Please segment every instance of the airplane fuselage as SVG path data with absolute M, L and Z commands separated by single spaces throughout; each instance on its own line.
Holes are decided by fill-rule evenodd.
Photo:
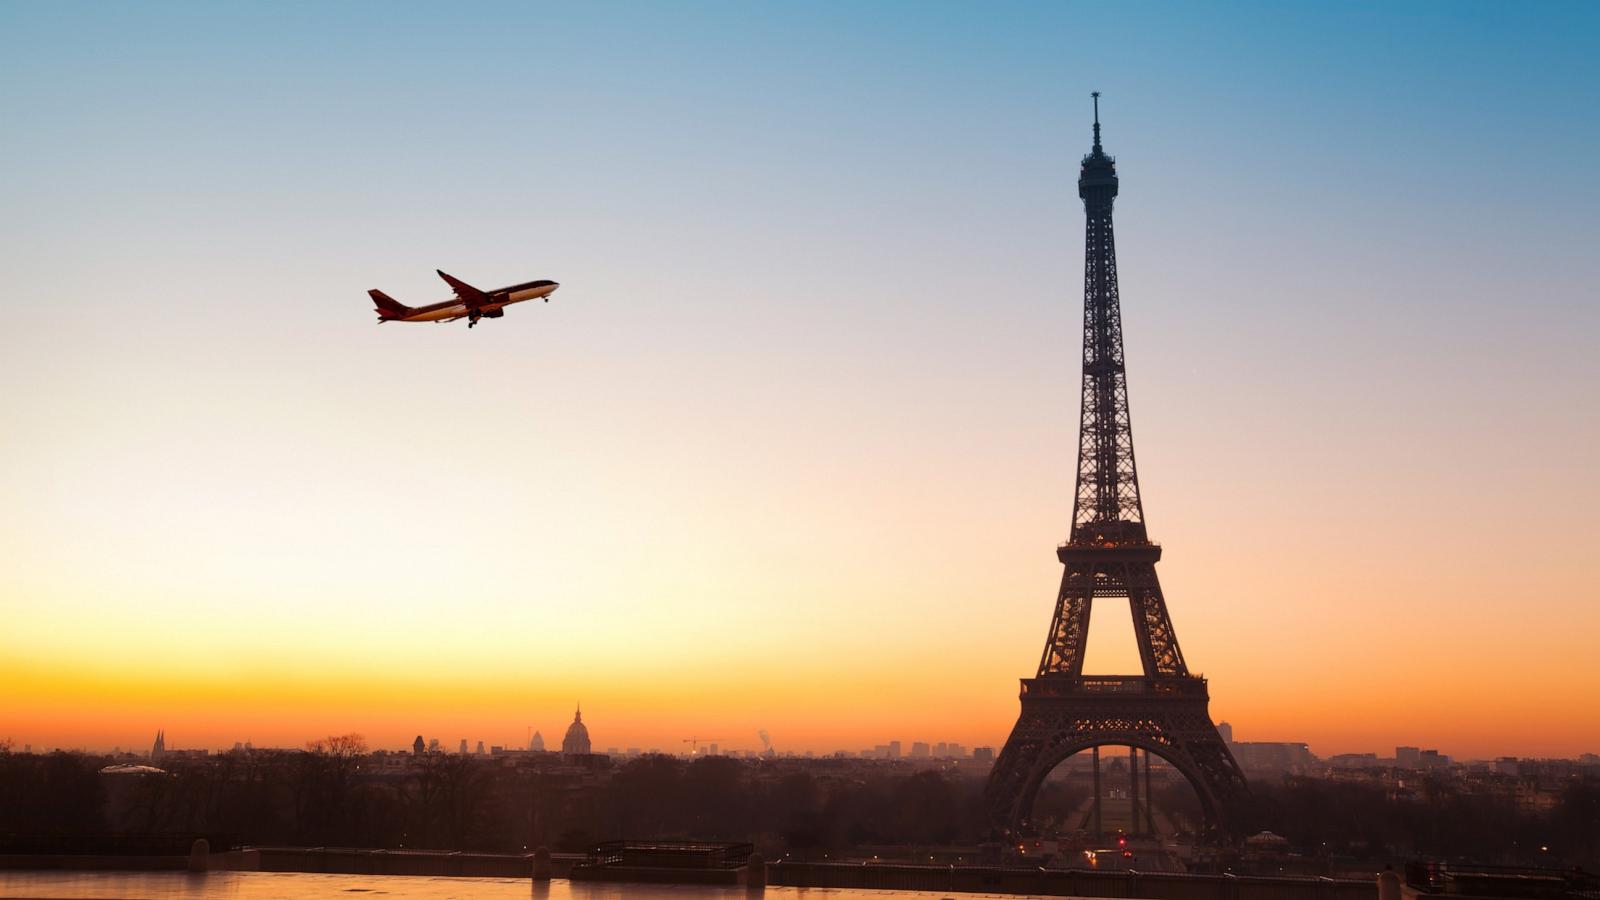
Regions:
M 481 316 L 495 319 L 506 306 L 532 299 L 546 298 L 559 287 L 559 282 L 539 280 L 489 291 L 490 301 L 475 307 Z M 473 309 L 456 298 L 438 303 L 414 308 L 407 314 L 388 317 L 400 321 L 448 321 L 470 316 Z

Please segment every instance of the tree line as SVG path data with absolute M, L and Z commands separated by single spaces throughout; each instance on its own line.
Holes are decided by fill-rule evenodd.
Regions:
M 986 837 L 982 779 L 946 772 L 854 765 L 847 761 L 751 761 L 722 757 L 645 756 L 593 771 L 566 766 L 506 766 L 499 760 L 456 754 L 427 754 L 400 768 L 376 767 L 358 736 L 348 735 L 312 743 L 305 751 L 258 750 L 163 762 L 164 775 L 100 775 L 109 758 L 65 753 L 15 754 L 0 745 L 0 833 L 217 834 L 258 846 L 335 846 L 519 852 L 544 845 L 559 852 L 579 852 L 598 841 L 622 837 L 753 841 L 770 854 L 818 855 L 864 847 L 929 847 L 980 844 Z M 1400 797 L 1375 784 L 1311 777 L 1254 782 L 1241 819 L 1250 831 L 1274 830 L 1299 853 L 1384 862 L 1418 855 L 1492 862 L 1600 866 L 1600 781 L 1574 780 L 1548 809 L 1524 809 L 1509 794 L 1477 791 L 1447 780 L 1432 781 L 1417 796 Z M 1070 813 L 1088 796 L 1082 788 L 1048 783 L 1037 807 L 1043 818 L 1070 828 Z M 1189 787 L 1176 783 L 1156 790 L 1155 803 L 1183 823 L 1197 807 Z

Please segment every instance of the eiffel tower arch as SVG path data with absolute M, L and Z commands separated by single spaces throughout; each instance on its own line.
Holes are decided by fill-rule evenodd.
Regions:
M 1085 287 L 1082 386 L 1077 480 L 1071 537 L 1056 549 L 1064 570 L 1053 619 L 1036 676 L 1021 680 L 1021 713 L 993 769 L 984 795 L 993 830 L 1009 837 L 1030 832 L 1033 801 L 1048 772 L 1072 754 L 1104 746 L 1129 746 L 1165 759 L 1192 784 L 1210 823 L 1229 830 L 1246 787 L 1242 773 L 1209 716 L 1207 680 L 1189 673 L 1154 569 L 1162 548 L 1147 537 L 1134 455 L 1124 358 L 1112 211 L 1119 184 L 1114 160 L 1102 149 L 1096 92 L 1093 148 L 1083 160 L 1078 189 L 1086 211 Z M 1083 666 L 1091 607 L 1096 600 L 1128 602 L 1142 665 L 1140 675 L 1085 676 Z
M 993 770 L 985 793 L 992 823 L 1001 834 L 1012 836 L 1031 832 L 1034 799 L 1048 774 L 1066 759 L 1083 751 L 1110 746 L 1134 747 L 1165 760 L 1193 786 L 1207 820 L 1225 828 L 1231 824 L 1233 808 L 1245 789 L 1243 778 L 1206 712 L 1205 679 L 1191 678 L 1152 683 L 1139 677 L 1109 677 L 1076 679 L 1024 679 L 1021 714 Z

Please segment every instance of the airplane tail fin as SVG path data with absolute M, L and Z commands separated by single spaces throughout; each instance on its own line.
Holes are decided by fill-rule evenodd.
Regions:
M 402 317 L 412 310 L 378 289 L 369 290 L 369 295 L 372 299 L 381 320 Z

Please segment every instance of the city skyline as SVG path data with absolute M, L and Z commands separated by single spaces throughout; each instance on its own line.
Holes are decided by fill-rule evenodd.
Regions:
M 951 760 L 960 759 L 992 761 L 999 748 L 993 744 L 968 745 L 957 741 L 937 741 L 925 736 L 882 738 L 860 747 L 779 747 L 769 742 L 763 745 L 760 732 L 752 743 L 725 739 L 714 742 L 700 739 L 697 747 L 687 749 L 679 745 L 693 743 L 687 738 L 628 744 L 594 745 L 593 754 L 626 757 L 655 754 L 684 758 L 719 755 L 746 758 L 862 758 Z M 1229 747 L 1302 747 L 1314 757 L 1337 767 L 1341 758 L 1369 757 L 1392 763 L 1407 753 L 1439 754 L 1441 758 L 1458 763 L 1484 763 L 1507 759 L 1587 761 L 1600 756 L 1592 751 L 1548 756 L 1493 753 L 1482 755 L 1459 755 L 1421 742 L 1324 753 L 1304 742 L 1249 734 L 1235 743 L 1232 722 L 1218 721 Z M 484 737 L 481 728 L 465 736 L 446 737 L 426 731 L 403 740 L 371 742 L 366 735 L 346 733 L 361 740 L 368 752 L 410 753 L 413 741 L 421 737 L 433 752 L 484 755 L 480 748 L 517 753 L 529 751 L 559 754 L 567 751 L 527 738 L 519 740 Z M 334 735 L 324 735 L 285 745 L 259 744 L 247 737 L 213 744 L 197 743 L 191 746 L 165 746 L 165 729 L 158 728 L 155 733 L 156 746 L 167 752 L 217 754 L 232 750 L 299 751 Z M 119 753 L 150 757 L 161 754 L 141 748 L 136 740 L 126 744 L 61 746 L 48 744 L 37 746 L 14 741 L 13 752 L 57 752 Z M 470 750 L 450 750 L 450 741 L 476 746 Z M 528 735 L 540 737 L 540 729 L 529 726 Z
M 670 12 L 522 11 L 443 25 L 416 9 L 226 10 L 172 4 L 147 11 L 11 6 L 0 12 L 0 76 L 29 89 L 0 95 L 0 116 L 31 125 L 2 134 L 7 329 L 1 335 L 0 522 L 0 737 L 20 746 L 129 746 L 162 729 L 182 746 L 286 745 L 357 731 L 378 747 L 427 736 L 560 734 L 575 698 L 603 711 L 596 746 L 669 746 L 682 736 L 771 733 L 774 746 L 822 751 L 930 735 L 971 747 L 1003 744 L 1050 613 L 1071 511 L 1082 256 L 1076 161 L 1089 146 L 1089 90 L 1103 90 L 1102 121 L 1126 185 L 1117 203 L 1123 310 L 1150 536 L 1165 547 L 1160 577 L 1188 654 L 1211 681 L 1211 712 L 1248 740 L 1308 742 L 1320 756 L 1421 744 L 1458 757 L 1573 757 L 1600 749 L 1600 679 L 1585 640 L 1600 624 L 1588 544 L 1600 537 L 1596 355 L 1600 122 L 1593 7 L 1553 4 L 1532 17 L 1485 3 L 1439 8 L 1012 8 L 1005 16 L 956 6 Z M 551 301 L 476 330 L 373 325 L 366 289 L 429 297 L 434 266 L 506 284 L 533 270 L 564 285 Z M 1091 628 L 1087 671 L 1137 671 L 1126 613 L 1106 609 Z M 444 40 L 526 65 L 412 69 Z M 1074 43 L 1095 28 L 1127 35 L 1116 50 Z

